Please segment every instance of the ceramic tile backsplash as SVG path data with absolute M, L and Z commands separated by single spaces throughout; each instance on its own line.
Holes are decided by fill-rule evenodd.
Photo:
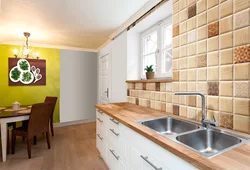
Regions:
M 205 94 L 207 110 L 207 117 L 211 119 L 214 115 L 220 126 L 226 128 L 250 134 L 250 0 L 175 0 L 173 3 L 173 47 L 172 51 L 173 59 L 173 83 L 128 83 L 128 102 L 162 111 L 164 111 L 201 122 L 201 96 L 176 96 L 173 92 L 182 91 L 198 91 Z

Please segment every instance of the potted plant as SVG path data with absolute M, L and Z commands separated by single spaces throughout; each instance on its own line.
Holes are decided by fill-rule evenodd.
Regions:
M 149 79 L 154 79 L 154 77 L 155 73 L 153 69 L 153 65 L 149 65 L 151 66 L 146 66 L 146 68 L 144 69 L 146 72 L 146 78 Z

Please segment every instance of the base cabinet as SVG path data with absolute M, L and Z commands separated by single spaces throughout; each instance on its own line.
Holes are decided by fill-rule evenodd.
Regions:
M 96 110 L 97 118 L 96 124 L 97 128 L 96 132 L 97 137 L 96 141 L 97 147 L 103 159 L 106 163 L 110 170 L 185 170 L 198 170 L 195 167 L 163 148 L 131 129 L 117 121 L 101 111 Z

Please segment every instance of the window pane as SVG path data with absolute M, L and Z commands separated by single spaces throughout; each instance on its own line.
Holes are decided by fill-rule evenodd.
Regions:
M 168 48 L 172 47 L 172 24 L 164 27 L 163 28 L 163 38 L 164 36 L 163 41 L 163 48 Z
M 143 53 L 144 55 L 147 54 L 154 52 L 156 52 L 157 46 L 157 33 L 156 31 L 151 34 L 144 37 L 143 40 L 144 47 L 143 48 Z
M 163 59 L 162 72 L 166 73 L 167 72 L 171 71 L 172 65 L 172 51 L 171 49 L 169 50 L 164 50 L 162 51 L 163 55 L 162 53 Z
M 156 69 L 156 58 L 155 54 L 151 54 L 149 55 L 144 56 L 143 71 L 145 72 L 144 68 L 147 66 L 153 65 L 154 72 Z

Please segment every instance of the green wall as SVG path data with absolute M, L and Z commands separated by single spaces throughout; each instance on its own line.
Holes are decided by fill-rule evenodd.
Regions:
M 41 48 L 35 47 L 34 49 L 40 53 L 40 59 L 46 59 L 46 86 L 8 86 L 8 58 L 13 56 L 13 49 L 20 49 L 20 46 L 8 45 L 0 45 L 0 106 L 10 106 L 13 102 L 17 101 L 24 105 L 28 105 L 36 103 L 43 102 L 46 96 L 57 96 L 60 100 L 60 50 L 58 49 Z M 59 122 L 59 101 L 58 99 L 54 114 L 54 122 Z

